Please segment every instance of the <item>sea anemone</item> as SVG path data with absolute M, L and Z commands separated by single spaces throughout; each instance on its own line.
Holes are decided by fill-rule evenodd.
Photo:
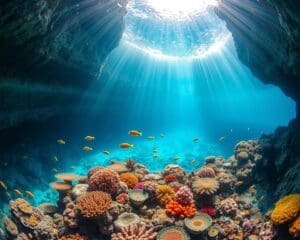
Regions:
M 130 190 L 128 194 L 130 202 L 134 205 L 136 206 L 140 206 L 144 204 L 145 201 L 149 198 L 149 194 L 145 191 L 138 189 L 132 189 L 134 190 Z
M 289 229 L 289 233 L 295 238 L 299 236 L 300 236 L 300 215 L 299 215 L 294 222 L 290 225 Z
M 159 185 L 156 190 L 156 197 L 160 204 L 165 205 L 170 202 L 170 201 L 174 199 L 175 193 L 173 189 L 170 186 L 166 185 Z
M 121 229 L 121 232 L 117 233 L 113 233 L 111 236 L 111 240 L 129 240 L 127 239 L 134 240 L 155 240 L 156 238 L 157 233 L 155 232 L 153 228 L 151 228 L 147 229 L 146 226 L 134 225 L 130 225 L 132 226 L 125 227 Z
M 165 176 L 164 179 L 167 183 L 168 183 L 172 182 L 176 180 L 176 176 L 173 174 L 169 174 Z
M 129 227 L 127 226 L 138 224 L 140 222 L 140 218 L 137 214 L 125 212 L 118 216 L 117 220 L 114 221 L 114 226 L 119 230 L 125 227 Z
M 272 213 L 271 216 L 272 222 L 277 225 L 283 224 L 296 218 L 300 210 L 300 194 L 293 194 L 285 196 L 281 199 L 275 204 L 275 208 Z
M 233 198 L 229 198 L 222 200 L 220 204 L 220 208 L 219 210 L 221 214 L 226 215 L 235 215 L 238 209 L 238 206 L 236 202 Z
M 130 187 L 130 189 L 134 188 L 134 187 L 138 182 L 139 181 L 137 177 L 132 173 L 123 173 L 120 175 L 120 179 L 121 181 L 126 183 L 129 189 Z
M 190 233 L 195 234 L 199 234 L 209 228 L 212 224 L 212 219 L 209 215 L 205 214 L 198 214 L 191 218 L 185 218 L 184 223 L 186 228 Z
M 166 206 L 166 211 L 169 215 L 180 218 L 191 217 L 195 215 L 196 211 L 195 205 L 192 203 L 185 205 L 183 205 L 179 203 L 176 201 L 170 201 Z
M 132 159 L 129 159 L 125 161 L 125 166 L 132 171 L 134 169 L 136 162 L 136 161 Z
M 84 217 L 89 218 L 96 217 L 106 212 L 109 208 L 112 201 L 111 196 L 108 194 L 104 192 L 98 191 L 94 191 L 86 194 L 80 197 L 76 205 L 80 212 Z
M 175 196 L 175 200 L 181 204 L 186 205 L 186 204 L 190 204 L 193 200 L 193 194 L 190 189 L 186 186 L 182 186 L 176 193 Z
M 118 203 L 125 204 L 129 202 L 129 197 L 127 193 L 120 193 L 116 198 L 116 200 Z
M 87 240 L 88 238 L 77 233 L 76 234 L 72 234 L 60 237 L 59 240 Z
M 215 176 L 215 172 L 213 168 L 209 167 L 202 167 L 198 172 L 198 176 L 201 178 L 215 178 L 216 174 Z
M 164 228 L 158 233 L 157 238 L 157 240 L 190 240 L 190 237 L 182 227 L 179 227 L 173 226 L 171 227 Z
M 213 178 L 198 178 L 193 182 L 192 187 L 194 192 L 201 195 L 212 195 L 218 191 L 219 185 L 218 181 Z
M 118 175 L 115 171 L 106 169 L 103 169 L 99 170 L 95 173 L 92 176 L 89 180 L 89 189 L 92 191 L 101 191 L 106 192 L 112 195 L 115 194 L 120 186 L 120 180 Z

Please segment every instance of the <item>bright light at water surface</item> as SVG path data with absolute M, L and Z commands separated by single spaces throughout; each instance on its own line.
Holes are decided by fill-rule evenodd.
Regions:
M 166 18 L 181 20 L 197 15 L 198 15 L 207 10 L 208 7 L 217 5 L 217 1 L 215 0 L 146 0 L 147 2 L 161 17 Z

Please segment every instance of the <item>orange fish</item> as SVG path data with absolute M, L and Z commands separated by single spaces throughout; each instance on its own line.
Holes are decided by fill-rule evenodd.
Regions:
M 141 132 L 137 130 L 131 130 L 127 133 L 131 136 L 142 136 L 142 132 Z
M 126 149 L 127 148 L 131 148 L 135 145 L 127 143 L 126 143 L 121 143 L 120 146 L 120 148 Z

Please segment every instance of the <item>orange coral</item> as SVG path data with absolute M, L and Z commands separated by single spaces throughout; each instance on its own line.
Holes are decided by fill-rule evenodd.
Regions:
M 80 235 L 77 233 L 75 234 L 73 234 L 60 237 L 59 240 L 87 240 L 87 237 Z
M 173 174 L 169 174 L 164 177 L 166 178 L 164 178 L 167 183 L 172 182 L 176 180 L 176 176 Z
M 177 217 L 181 218 L 190 217 L 194 216 L 196 213 L 196 209 L 194 204 L 192 203 L 185 205 L 183 205 L 179 203 L 176 201 L 170 201 L 166 206 L 166 212 L 171 215 Z
M 156 197 L 160 203 L 160 204 L 165 205 L 170 202 L 174 198 L 175 194 L 175 192 L 170 186 L 166 185 L 159 185 L 156 190 Z
M 289 229 L 289 232 L 292 236 L 296 238 L 296 237 L 300 236 L 300 215 L 299 215 L 296 220 L 292 223 Z
M 30 226 L 33 227 L 37 226 L 40 222 L 40 220 L 36 217 L 34 215 L 30 215 L 32 216 L 28 217 L 27 221 Z
M 108 210 L 112 201 L 111 196 L 108 194 L 104 192 L 98 191 L 93 191 L 95 192 L 90 192 L 86 194 L 79 198 L 79 200 L 76 205 L 82 215 L 87 218 L 90 218 L 98 216 L 102 214 Z
M 298 214 L 300 211 L 300 194 L 293 194 L 286 196 L 281 199 L 275 204 L 275 208 L 271 214 L 271 218 L 274 224 L 279 225 L 291 221 L 296 218 Z
M 138 182 L 138 179 L 136 175 L 132 173 L 124 173 L 120 175 L 120 179 L 121 181 L 126 183 L 129 188 L 133 188 Z

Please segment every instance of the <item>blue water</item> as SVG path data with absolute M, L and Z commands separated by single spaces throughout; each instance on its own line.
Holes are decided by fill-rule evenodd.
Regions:
M 277 87 L 262 84 L 238 58 L 231 35 L 222 21 L 216 17 L 214 11 L 210 9 L 198 18 L 183 22 L 162 18 L 156 19 L 148 7 L 134 1 L 128 10 L 125 33 L 119 45 L 109 56 L 104 65 L 99 71 L 99 78 L 91 84 L 90 90 L 98 89 L 98 95 L 90 104 L 90 108 L 82 122 L 76 119 L 71 123 L 77 127 L 68 132 L 64 128 L 54 132 L 53 152 L 49 153 L 52 157 L 58 156 L 58 163 L 52 160 L 46 164 L 33 158 L 34 166 L 23 166 L 28 172 L 33 171 L 41 180 L 38 185 L 32 186 L 27 174 L 21 173 L 15 178 L 7 180 L 11 188 L 29 189 L 37 196 L 34 203 L 55 201 L 56 193 L 48 189 L 48 183 L 54 180 L 52 167 L 61 172 L 75 172 L 83 175 L 93 165 L 107 165 L 112 158 L 121 161 L 132 158 L 148 167 L 151 171 L 158 171 L 164 168 L 167 164 L 174 163 L 181 165 L 188 171 L 200 167 L 206 155 L 215 155 L 230 156 L 237 142 L 247 139 L 257 139 L 263 133 L 272 133 L 276 127 L 287 124 L 295 115 L 295 103 L 281 92 Z M 143 137 L 133 138 L 126 133 L 133 128 L 143 132 Z M 82 93 L 82 104 L 78 106 L 79 110 L 85 106 L 89 95 L 89 91 Z M 133 149 L 119 149 L 120 142 L 128 142 L 134 144 Z M 63 146 L 55 145 L 56 139 L 63 137 L 67 143 Z M 87 135 L 93 135 L 97 138 L 90 144 L 83 139 Z M 94 150 L 88 153 L 81 150 L 84 145 L 92 146 Z M 153 159 L 153 149 L 157 149 L 158 159 Z M 102 150 L 110 150 L 111 156 L 103 155 Z M 156 136 L 154 140 L 147 140 L 149 135 Z M 199 142 L 193 142 L 194 137 L 199 137 Z M 176 161 L 172 160 L 176 156 L 181 158 Z M 224 141 L 219 141 L 220 137 L 225 137 Z M 190 160 L 196 160 L 193 165 Z M 164 134 L 163 139 L 159 134 Z

